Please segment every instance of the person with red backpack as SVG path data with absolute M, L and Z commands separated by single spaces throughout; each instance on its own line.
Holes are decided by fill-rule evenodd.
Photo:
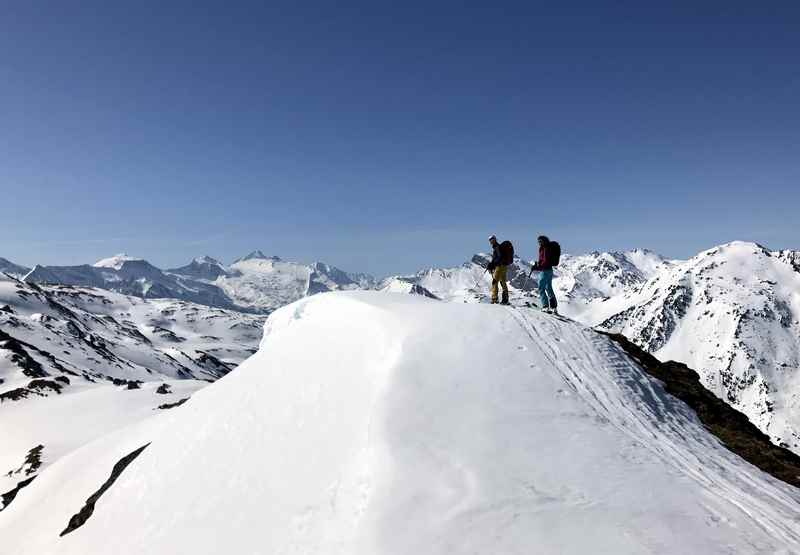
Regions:
M 530 275 L 535 271 L 540 271 L 538 287 L 540 296 L 541 308 L 546 312 L 554 314 L 558 314 L 557 309 L 557 300 L 552 286 L 553 274 L 553 268 L 559 264 L 561 252 L 560 245 L 554 241 L 550 241 L 547 236 L 542 235 L 538 237 L 539 251 L 539 256 L 538 260 L 532 267 Z
M 514 253 L 513 244 L 509 241 L 504 241 L 500 244 L 494 234 L 489 237 L 489 242 L 493 249 L 493 258 L 487 266 L 487 270 L 492 274 L 492 279 L 491 300 L 492 304 L 498 304 L 498 285 L 502 286 L 502 300 L 501 304 L 509 305 L 509 292 L 507 282 L 507 266 L 513 263 Z

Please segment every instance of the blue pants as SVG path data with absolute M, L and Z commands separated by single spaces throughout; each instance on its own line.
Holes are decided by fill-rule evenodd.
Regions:
M 552 286 L 553 274 L 553 269 L 548 269 L 540 272 L 540 274 L 538 286 L 541 304 L 542 308 L 557 308 L 557 300 Z

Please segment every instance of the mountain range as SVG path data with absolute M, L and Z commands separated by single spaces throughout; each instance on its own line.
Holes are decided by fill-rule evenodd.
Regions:
M 183 394 L 141 396 L 147 390 L 193 391 L 236 367 L 257 349 L 266 315 L 283 306 L 323 291 L 375 290 L 416 295 L 457 303 L 485 303 L 491 278 L 483 271 L 489 256 L 478 253 L 459 267 L 426 269 L 414 274 L 377 279 L 365 274 L 349 273 L 324 263 L 300 264 L 255 251 L 227 265 L 205 255 L 184 266 L 163 271 L 142 259 L 121 254 L 86 266 L 35 266 L 32 270 L 0 258 L 4 274 L 0 287 L 0 411 L 25 411 L 20 407 L 71 398 L 73 392 L 104 399 L 110 405 L 124 390 L 131 414 L 148 414 L 156 407 L 186 398 Z M 562 314 L 584 325 L 624 335 L 660 359 L 681 361 L 697 371 L 704 386 L 744 414 L 776 443 L 800 453 L 800 251 L 773 251 L 754 243 L 736 242 L 709 249 L 687 260 L 670 260 L 648 250 L 563 255 L 554 280 Z M 517 256 L 509 271 L 513 304 L 537 304 L 536 275 L 527 280 L 531 263 Z M 15 433 L 21 442 L 0 463 L 12 464 L 32 447 L 21 423 Z M 104 427 L 89 426 L 72 447 L 104 431 Z M 106 421 L 120 426 L 136 419 L 120 414 Z
M 279 307 L 310 294 L 328 291 L 370 288 L 374 280 L 366 274 L 350 274 L 323 263 L 308 265 L 284 261 L 277 257 L 264 255 L 261 251 L 255 251 L 226 266 L 208 256 L 199 257 L 179 268 L 161 270 L 145 260 L 122 254 L 101 260 L 92 265 L 70 266 L 48 266 L 36 265 L 32 270 L 25 272 L 25 268 L 0 259 L 0 265 L 8 267 L 11 274 L 24 277 L 27 282 L 93 287 L 145 298 L 170 298 L 244 312 L 267 314 Z

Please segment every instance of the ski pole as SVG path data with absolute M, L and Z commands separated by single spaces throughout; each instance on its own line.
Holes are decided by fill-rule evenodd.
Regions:
M 482 273 L 476 281 L 472 289 L 476 289 L 477 287 L 484 275 L 485 274 L 488 272 L 488 268 L 485 268 L 484 272 Z
M 533 268 L 532 268 L 527 276 L 522 289 L 524 293 L 526 290 L 527 284 L 532 274 L 533 270 Z

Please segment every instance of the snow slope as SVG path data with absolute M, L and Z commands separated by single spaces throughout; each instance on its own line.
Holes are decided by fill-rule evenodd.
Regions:
M 364 287 L 364 275 L 353 276 L 335 267 L 319 262 L 309 265 L 286 261 L 274 256 L 268 257 L 259 251 L 255 251 L 233 263 L 225 274 L 220 274 L 211 283 L 222 290 L 235 305 L 263 313 L 267 313 L 306 296 L 328 291 L 360 289 Z
M 630 251 L 594 252 L 583 255 L 571 255 L 565 254 L 555 272 L 554 287 L 561 306 L 561 311 L 569 316 L 583 320 L 589 318 L 596 307 L 610 298 L 628 293 L 655 276 L 669 270 L 676 262 L 668 260 L 653 252 L 645 249 L 635 249 Z
M 18 278 L 22 277 L 30 271 L 30 269 L 16 264 L 4 258 L 0 257 L 0 274 L 5 273 L 9 274 L 14 277 Z
M 514 553 L 608 554 L 645 553 L 792 553 L 800 551 L 800 529 L 797 525 L 798 490 L 770 478 L 720 446 L 687 407 L 667 394 L 607 338 L 577 324 L 523 309 L 435 301 L 416 295 L 352 292 L 311 296 L 277 311 L 268 318 L 260 351 L 232 373 L 194 395 L 185 405 L 103 438 L 50 466 L 0 516 L 3 549 L 14 554 L 238 553 L 403 554 Z M 82 527 L 59 538 L 70 519 L 107 478 L 117 460 L 149 443 L 97 503 L 94 513 Z
M 701 253 L 687 261 L 669 260 L 643 248 L 624 252 L 594 252 L 583 255 L 564 255 L 555 273 L 554 285 L 561 313 L 590 326 L 621 333 L 662 360 L 677 360 L 698 371 L 704 385 L 749 418 L 776 443 L 800 453 L 800 251 L 772 251 L 754 243 L 732 242 Z M 458 302 L 474 302 L 488 296 L 489 277 L 481 274 L 485 255 L 476 255 L 472 262 L 455 269 L 432 269 L 398 280 L 422 286 L 440 298 Z M 537 301 L 536 274 L 524 292 L 519 277 L 529 266 L 520 260 L 512 275 L 512 302 Z M 394 290 L 403 290 L 399 283 Z
M 426 291 L 440 299 L 452 302 L 476 302 L 488 296 L 492 279 L 485 269 L 492 257 L 488 254 L 478 253 L 468 262 L 453 268 L 429 268 L 412 275 L 402 276 L 393 276 L 385 279 L 378 285 L 378 289 L 396 292 L 410 292 Z M 514 262 L 508 269 L 508 281 L 511 299 L 518 300 L 535 290 L 535 279 L 526 280 L 531 264 L 516 256 Z M 422 289 L 414 291 L 403 285 L 403 283 L 415 285 Z
M 37 266 L 25 274 L 25 281 L 42 284 L 57 284 L 101 288 L 128 295 L 151 299 L 160 298 L 177 299 L 209 306 L 246 312 L 267 314 L 275 309 L 305 296 L 328 291 L 373 288 L 375 279 L 365 274 L 350 274 L 332 266 L 319 262 L 309 265 L 284 261 L 274 256 L 268 257 L 258 250 L 236 260 L 229 268 L 209 256 L 197 257 L 185 266 L 162 271 L 145 260 L 124 254 L 120 254 L 99 261 L 92 265 L 70 266 Z
M 676 264 L 634 289 L 593 307 L 582 315 L 586 323 L 622 333 L 662 360 L 677 360 L 696 370 L 707 388 L 745 414 L 776 442 L 800 453 L 800 265 L 794 265 L 800 258 L 790 251 L 774 252 L 754 243 L 734 242 L 703 252 L 683 263 Z
M 54 284 L 102 288 L 119 293 L 146 298 L 166 298 L 177 299 L 211 306 L 231 309 L 236 308 L 228 297 L 216 287 L 200 281 L 166 273 L 144 260 L 121 254 L 110 258 L 101 260 L 93 265 L 69 266 L 48 266 L 36 265 L 24 278 L 27 282 L 43 284 Z
M 0 477 L 0 495 L 12 489 L 21 477 L 8 471 L 19 467 L 31 449 L 43 444 L 42 469 L 75 449 L 109 432 L 147 417 L 159 406 L 176 402 L 227 373 L 256 350 L 264 318 L 173 300 L 147 300 L 102 290 L 64 286 L 37 286 L 4 276 L 0 276 Z

